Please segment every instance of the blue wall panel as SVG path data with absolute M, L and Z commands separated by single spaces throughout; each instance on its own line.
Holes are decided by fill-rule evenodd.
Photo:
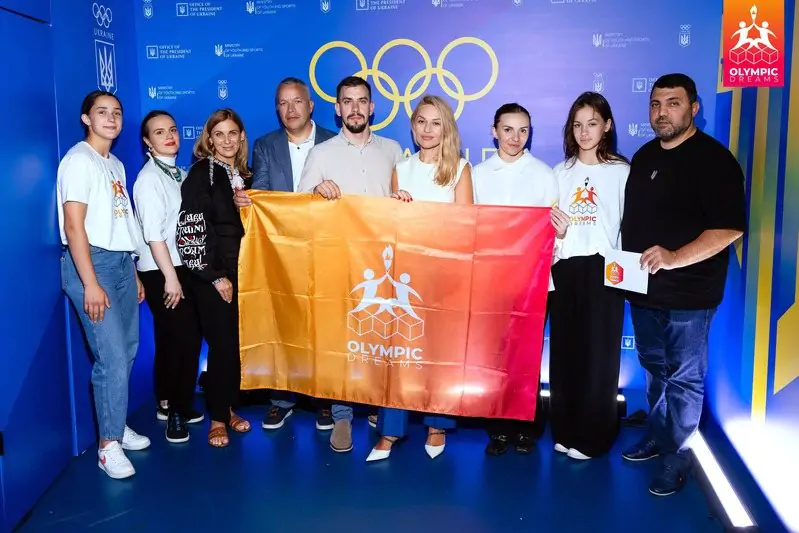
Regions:
M 0 0 L 0 9 L 7 9 L 41 21 L 50 22 L 50 0 Z
M 3 302 L 0 308 L 0 428 L 4 434 L 5 450 L 2 466 L 3 519 L 0 530 L 13 526 L 57 476 L 70 457 L 70 414 L 65 344 L 64 311 L 59 268 L 60 248 L 55 206 L 55 174 L 57 162 L 57 130 L 50 29 L 48 25 L 0 9 L 0 49 L 15 51 L 5 55 L 0 83 L 0 100 L 14 103 L 24 119 L 13 121 L 13 127 L 0 128 L 0 226 L 6 230 L 3 234 L 3 259 L 0 263 L 0 277 L 3 281 Z
M 124 112 L 123 130 L 113 149 L 114 154 L 125 164 L 129 191 L 143 160 L 138 133 L 140 117 L 139 88 L 134 47 L 133 3 L 122 0 L 107 0 L 103 2 L 81 0 L 70 2 L 55 2 L 53 6 L 53 32 L 57 87 L 57 99 L 59 130 L 59 152 L 61 156 L 84 137 L 79 119 L 81 102 L 87 93 L 99 88 L 112 91 L 122 101 Z M 84 335 L 74 309 L 69 306 L 67 325 L 69 333 L 69 367 L 73 388 L 75 453 L 79 453 L 96 442 L 96 425 L 91 392 L 90 379 L 92 360 L 86 345 Z M 130 410 L 136 409 L 152 397 L 152 347 L 143 342 L 131 381 Z M 142 306 L 143 335 L 149 335 L 149 315 Z M 102 10 L 94 9 L 96 3 Z

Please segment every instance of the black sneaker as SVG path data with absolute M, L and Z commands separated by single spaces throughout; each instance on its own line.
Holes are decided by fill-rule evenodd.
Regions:
M 316 426 L 317 430 L 325 431 L 326 430 L 332 430 L 334 427 L 334 419 L 333 421 L 331 410 L 327 409 L 320 409 L 316 422 Z
M 503 435 L 493 436 L 488 444 L 485 449 L 485 453 L 489 455 L 498 456 L 503 454 L 507 452 L 508 446 L 507 441 L 507 437 Z
M 204 415 L 200 412 L 190 409 L 192 410 L 187 411 L 185 415 L 186 423 L 191 424 L 202 422 L 204 419 Z
M 166 439 L 171 443 L 184 443 L 188 441 L 190 437 L 188 427 L 185 418 L 175 412 L 169 414 L 169 417 L 167 422 Z
M 293 414 L 293 410 L 276 406 L 272 406 L 262 423 L 262 428 L 270 430 L 278 429 L 283 426 L 286 419 Z
M 653 440 L 643 440 L 623 451 L 622 456 L 626 460 L 634 462 L 642 462 L 656 457 L 660 455 L 657 445 Z
M 159 401 L 157 405 L 157 419 L 161 421 L 167 421 L 169 416 L 169 410 L 168 406 L 166 407 L 162 406 Z
M 536 443 L 535 439 L 527 435 L 523 434 L 518 434 L 516 442 L 516 449 L 517 453 L 524 454 L 528 454 L 532 452 L 535 447 Z
M 654 479 L 649 488 L 650 493 L 657 496 L 667 496 L 675 493 L 682 489 L 686 482 L 687 478 L 687 472 L 680 469 L 670 464 L 665 464 L 660 474 Z

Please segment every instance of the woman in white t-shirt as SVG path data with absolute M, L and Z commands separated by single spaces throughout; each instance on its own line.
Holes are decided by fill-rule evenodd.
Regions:
M 122 105 L 113 94 L 103 91 L 94 91 L 86 96 L 81 107 L 81 121 L 85 131 L 85 139 L 72 147 L 61 160 L 57 174 L 57 197 L 59 226 L 62 243 L 66 248 L 61 259 L 62 285 L 78 314 L 94 359 L 91 381 L 99 429 L 98 466 L 112 478 L 119 479 L 134 476 L 135 470 L 123 450 L 142 450 L 150 445 L 149 439 L 136 433 L 126 425 L 129 378 L 139 343 L 139 304 L 144 300 L 144 289 L 139 281 L 133 259 L 143 245 L 140 229 L 136 221 L 126 188 L 126 178 L 124 166 L 110 151 L 112 143 L 120 134 L 123 118 Z
M 137 267 L 147 295 L 147 302 L 153 317 L 155 349 L 155 388 L 158 401 L 157 418 L 167 421 L 166 439 L 174 444 L 189 441 L 188 423 L 202 422 L 204 416 L 192 408 L 202 340 L 195 296 L 188 281 L 190 272 L 182 263 L 176 244 L 176 230 L 181 201 L 181 187 L 187 175 L 175 164 L 180 145 L 180 136 L 173 117 L 164 110 L 147 113 L 141 124 L 141 137 L 147 149 L 147 161 L 139 172 L 133 188 L 133 194 L 137 219 L 141 227 L 145 243 Z
M 556 240 L 556 262 L 552 270 L 555 289 L 550 296 L 550 414 L 555 450 L 572 458 L 584 460 L 606 454 L 615 442 L 619 428 L 617 401 L 621 342 L 625 301 L 623 292 L 604 285 L 604 256 L 607 249 L 621 249 L 620 229 L 629 162 L 615 150 L 616 136 L 611 107 L 601 94 L 588 92 L 579 96 L 570 108 L 564 131 L 565 161 L 555 166 L 560 192 L 560 208 L 570 216 L 571 224 L 565 238 Z
M 475 203 L 506 206 L 551 207 L 551 220 L 558 239 L 565 236 L 569 223 L 568 216 L 558 208 L 559 194 L 557 179 L 553 170 L 544 162 L 530 154 L 526 147 L 530 137 L 531 121 L 529 112 L 517 103 L 506 103 L 495 112 L 492 133 L 497 142 L 497 152 L 490 158 L 474 167 L 473 172 Z M 518 452 L 524 454 L 532 452 L 536 440 L 541 437 L 545 428 L 539 383 L 538 388 L 535 419 L 533 423 L 507 419 L 486 419 L 490 441 L 485 450 L 488 455 L 500 455 L 506 453 L 509 442 L 513 444 Z M 540 333 L 543 339 L 543 328 Z
M 453 113 L 449 105 L 440 97 L 427 95 L 420 100 L 411 117 L 411 124 L 414 140 L 420 150 L 410 157 L 397 164 L 392 175 L 392 197 L 408 202 L 413 200 L 465 204 L 473 204 L 473 190 L 469 162 L 460 155 L 460 138 Z M 393 443 L 406 435 L 409 411 L 393 408 L 381 408 L 376 426 L 382 437 L 368 456 L 367 461 L 375 461 L 389 458 Z M 428 437 L 424 449 L 432 459 L 444 452 L 446 429 L 455 429 L 455 420 L 450 417 L 429 415 L 424 417 L 423 423 L 428 426 Z

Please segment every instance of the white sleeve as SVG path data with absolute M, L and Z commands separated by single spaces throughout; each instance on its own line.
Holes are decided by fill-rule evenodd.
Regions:
M 156 242 L 162 242 L 167 240 L 167 209 L 165 196 L 163 191 L 159 191 L 158 183 L 144 175 L 136 180 L 133 190 L 136 217 L 141 227 L 145 243 Z
M 59 165 L 57 173 L 58 186 L 60 190 L 62 203 L 71 202 L 77 202 L 85 204 L 89 204 L 93 180 L 90 176 L 94 170 L 92 167 L 93 163 L 87 155 L 79 153 L 74 153 L 64 158 Z
M 547 206 L 552 207 L 559 205 L 560 201 L 559 187 L 557 177 L 554 170 L 550 170 L 547 174 L 546 194 L 545 195 Z

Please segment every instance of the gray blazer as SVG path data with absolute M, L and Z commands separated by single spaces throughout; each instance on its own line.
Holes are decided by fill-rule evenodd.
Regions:
M 251 189 L 290 192 L 294 192 L 294 179 L 289 150 L 287 133 L 281 128 L 256 139 L 253 150 L 253 175 Z M 322 128 L 317 122 L 315 132 L 314 145 L 321 143 L 337 135 L 335 132 Z

